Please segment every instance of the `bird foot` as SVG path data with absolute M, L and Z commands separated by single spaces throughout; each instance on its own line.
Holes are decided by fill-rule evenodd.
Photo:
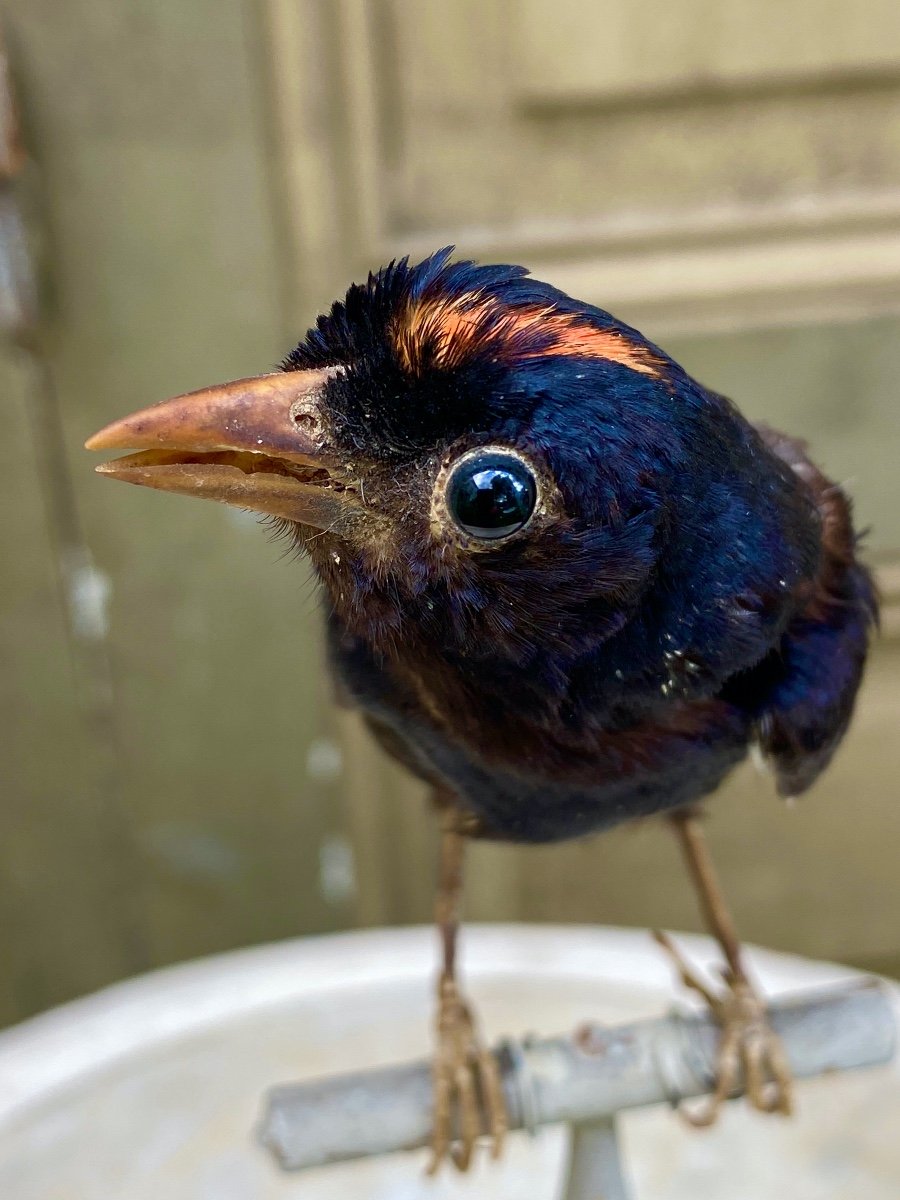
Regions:
M 690 1126 L 701 1128 L 714 1124 L 725 1101 L 743 1086 L 745 1094 L 752 1107 L 760 1112 L 790 1115 L 793 1109 L 793 1080 L 782 1043 L 768 1022 L 765 1003 L 746 978 L 735 978 L 727 967 L 722 972 L 726 987 L 724 993 L 716 994 L 687 961 L 668 935 L 657 930 L 653 936 L 673 961 L 683 985 L 701 995 L 709 1007 L 722 1032 L 716 1055 L 716 1085 L 711 1098 L 697 1106 L 679 1106 L 679 1112 Z
M 471 1010 L 461 995 L 453 978 L 445 974 L 440 978 L 437 1021 L 437 1046 L 433 1063 L 434 1106 L 431 1158 L 426 1172 L 433 1176 L 447 1157 L 461 1173 L 469 1168 L 476 1143 L 484 1133 L 491 1138 L 490 1154 L 494 1160 L 499 1157 L 508 1127 L 508 1119 L 499 1071 L 495 1058 L 479 1040 Z

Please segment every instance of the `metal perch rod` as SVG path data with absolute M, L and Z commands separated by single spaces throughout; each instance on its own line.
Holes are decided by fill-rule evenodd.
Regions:
M 530 1130 L 561 1122 L 581 1126 L 604 1121 L 624 1109 L 665 1102 L 674 1103 L 710 1092 L 718 1029 L 709 1015 L 672 1015 L 611 1028 L 590 1024 L 572 1035 L 522 1042 L 504 1042 L 495 1052 L 500 1065 L 512 1128 Z M 426 1146 L 430 1134 L 431 1082 L 429 1063 L 421 1062 L 278 1086 L 269 1092 L 259 1136 L 285 1170 L 295 1170 Z M 889 993 L 875 981 L 780 1000 L 769 1008 L 772 1025 L 783 1040 L 794 1076 L 800 1078 L 887 1063 L 894 1054 L 897 1031 L 895 1015 Z

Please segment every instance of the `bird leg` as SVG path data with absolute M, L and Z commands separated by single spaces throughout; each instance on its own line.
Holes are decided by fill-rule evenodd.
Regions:
M 713 1125 L 724 1102 L 742 1085 L 752 1106 L 761 1112 L 791 1115 L 793 1082 L 782 1043 L 768 1023 L 765 1003 L 746 973 L 739 938 L 723 894 L 696 811 L 688 809 L 670 817 L 697 892 L 707 929 L 717 938 L 725 959 L 722 975 L 727 988 L 724 994 L 716 994 L 682 955 L 667 934 L 657 930 L 654 936 L 673 960 L 682 983 L 702 996 L 720 1027 L 721 1036 L 716 1056 L 716 1087 L 710 1099 L 699 1107 L 680 1109 L 686 1121 L 697 1128 Z
M 428 1174 L 433 1175 L 448 1156 L 458 1170 L 467 1171 L 477 1141 L 484 1131 L 491 1137 L 491 1157 L 499 1157 L 509 1124 L 498 1067 L 491 1052 L 480 1042 L 472 1010 L 459 989 L 455 972 L 457 939 L 459 928 L 465 836 L 459 815 L 447 810 L 441 837 L 436 916 L 442 951 L 442 967 L 438 982 L 436 1026 L 437 1043 L 432 1068 L 434 1101 L 431 1152 Z

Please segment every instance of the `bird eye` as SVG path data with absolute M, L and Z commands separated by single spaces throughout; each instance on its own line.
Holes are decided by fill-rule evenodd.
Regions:
M 534 476 L 525 463 L 515 456 L 498 452 L 487 452 L 465 457 L 452 472 L 447 487 L 447 504 L 453 519 L 470 536 L 485 540 L 497 540 L 510 536 L 527 523 L 535 507 L 537 492 Z

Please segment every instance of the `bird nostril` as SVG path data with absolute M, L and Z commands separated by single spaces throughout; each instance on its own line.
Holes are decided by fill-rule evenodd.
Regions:
M 292 410 L 291 415 L 291 419 L 297 428 L 308 436 L 317 437 L 321 431 L 320 422 L 316 414 L 307 408 L 298 407 Z

